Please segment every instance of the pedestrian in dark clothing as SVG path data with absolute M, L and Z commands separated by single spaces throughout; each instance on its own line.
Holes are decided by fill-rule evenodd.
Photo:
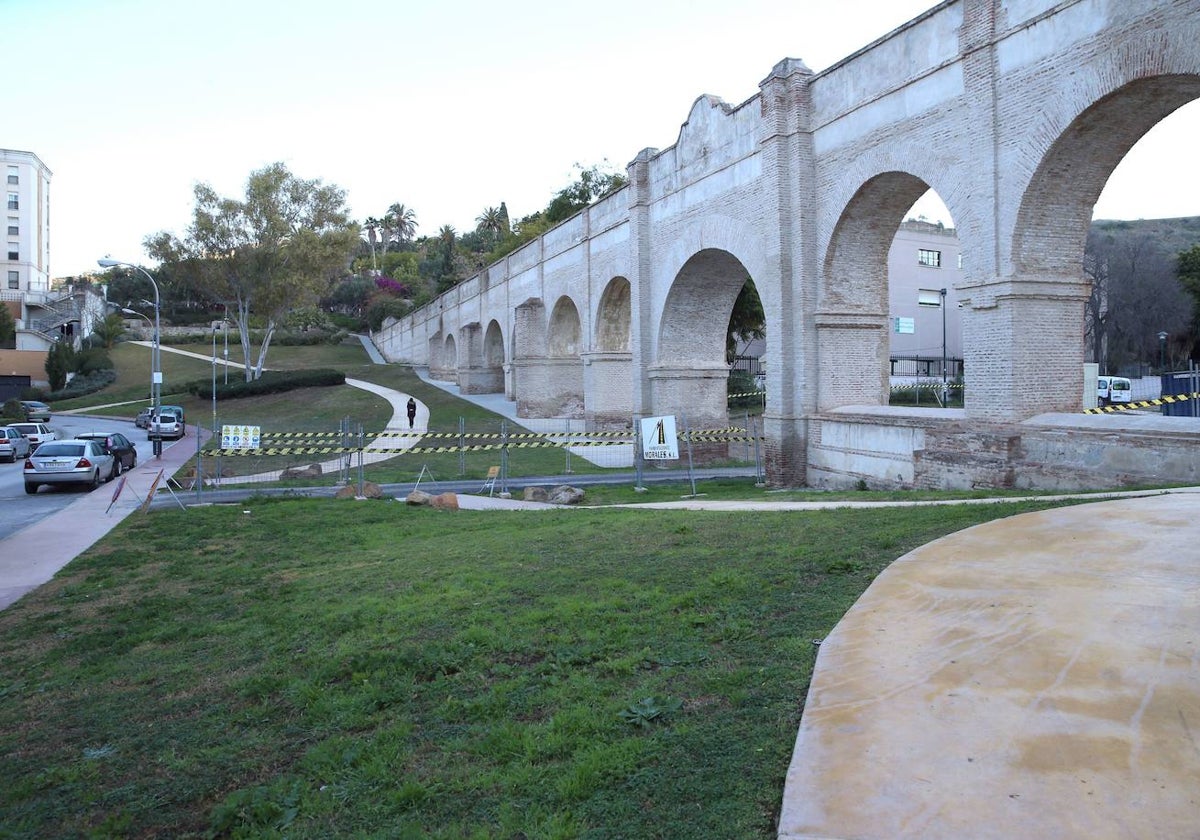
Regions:
M 410 429 L 414 427 L 414 422 L 417 410 L 417 405 L 414 398 L 410 397 L 407 403 L 407 415 Z

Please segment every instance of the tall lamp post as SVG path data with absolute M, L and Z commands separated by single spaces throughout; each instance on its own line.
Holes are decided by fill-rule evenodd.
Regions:
M 942 372 L 943 378 L 942 401 L 943 408 L 948 405 L 948 373 L 947 350 L 946 307 L 947 288 L 940 288 L 940 297 L 942 321 Z
M 1166 372 L 1165 367 L 1165 351 L 1168 334 L 1166 331 L 1160 331 L 1158 334 L 1160 353 L 1160 374 Z
M 217 432 L 217 399 L 216 395 L 217 341 L 218 324 L 215 321 L 212 325 L 212 431 L 215 436 Z
M 154 331 L 154 338 L 152 352 L 151 392 L 152 417 L 157 416 L 161 405 L 161 390 L 162 378 L 160 350 L 160 298 L 159 287 L 150 273 L 136 264 L 125 261 L 104 258 L 97 260 L 99 266 L 105 268 L 124 266 L 138 270 L 149 279 L 154 290 L 154 308 L 155 312 Z M 154 453 L 156 457 L 161 458 L 162 447 L 161 438 L 153 441 Z

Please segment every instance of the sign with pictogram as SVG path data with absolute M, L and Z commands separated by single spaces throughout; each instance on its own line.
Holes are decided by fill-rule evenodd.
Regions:
M 256 449 L 260 447 L 261 439 L 261 427 L 244 425 L 223 425 L 221 433 L 221 449 Z
M 678 460 L 679 454 L 675 416 L 666 416 L 645 418 L 641 419 L 642 454 L 645 460 Z

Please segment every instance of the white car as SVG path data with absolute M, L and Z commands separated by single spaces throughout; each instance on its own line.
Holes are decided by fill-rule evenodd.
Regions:
M 36 451 L 39 446 L 48 441 L 57 440 L 58 436 L 49 426 L 43 423 L 27 422 L 9 424 L 9 428 L 17 429 L 29 442 L 32 450 Z
M 35 495 L 41 485 L 80 485 L 94 490 L 113 473 L 113 456 L 107 452 L 101 442 L 92 440 L 69 439 L 49 441 L 43 444 L 25 460 L 24 475 L 25 493 Z
M 11 427 L 0 427 L 0 457 L 10 463 L 14 463 L 19 458 L 26 458 L 31 454 L 32 450 L 30 443 L 21 432 Z
M 164 438 L 179 439 L 185 436 L 185 426 L 175 413 L 169 412 L 164 412 L 156 416 L 151 417 L 147 433 L 147 439 Z

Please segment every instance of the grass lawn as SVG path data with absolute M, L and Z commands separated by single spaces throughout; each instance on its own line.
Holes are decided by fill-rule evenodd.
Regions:
M 773 838 L 783 783 L 819 641 L 881 569 L 911 548 L 981 521 L 1043 507 L 1035 504 L 791 513 L 726 514 L 600 509 L 528 513 L 442 512 L 387 502 L 255 499 L 234 507 L 158 511 L 130 518 L 45 586 L 0 614 L 0 771 L 0 837 L 102 837 L 723 838 Z

